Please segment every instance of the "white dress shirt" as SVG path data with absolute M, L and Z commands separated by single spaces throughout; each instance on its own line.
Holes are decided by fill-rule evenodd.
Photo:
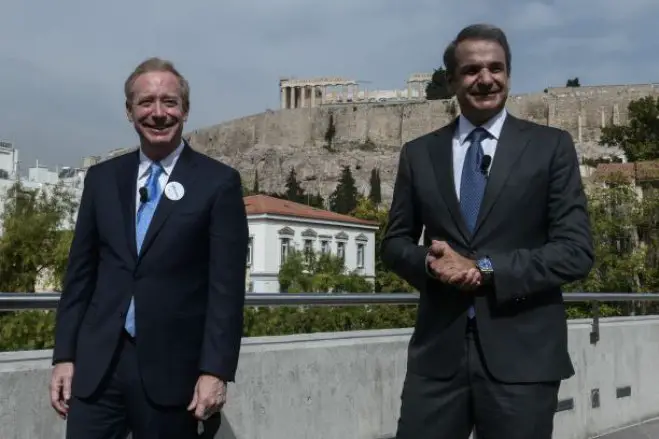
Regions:
M 460 197 L 461 180 L 465 157 L 471 142 L 467 141 L 467 137 L 476 127 L 461 114 L 458 120 L 458 126 L 454 134 L 452 143 L 453 153 L 453 159 L 454 181 L 456 193 L 459 201 Z M 494 157 L 497 145 L 507 113 L 504 109 L 484 124 L 480 126 L 491 135 L 481 142 L 484 155 L 489 155 L 494 163 Z
M 162 160 L 161 159 L 160 163 L 164 171 L 159 175 L 159 186 L 161 191 L 163 191 L 167 183 L 177 161 L 184 147 L 184 143 L 182 142 L 175 150 Z M 153 162 L 153 161 L 146 156 L 140 148 L 139 155 L 140 160 L 138 170 L 136 197 L 136 205 L 139 209 L 140 199 L 139 189 L 146 184 L 148 177 L 148 171 Z

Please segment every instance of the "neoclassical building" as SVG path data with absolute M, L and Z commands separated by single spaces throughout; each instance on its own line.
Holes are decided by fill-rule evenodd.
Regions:
M 331 253 L 343 258 L 347 271 L 354 271 L 372 281 L 375 277 L 375 234 L 378 229 L 377 222 L 364 220 L 264 195 L 244 197 L 247 212 L 249 228 L 248 271 L 247 291 L 257 293 L 280 293 L 278 278 L 279 269 L 292 249 L 322 253 Z

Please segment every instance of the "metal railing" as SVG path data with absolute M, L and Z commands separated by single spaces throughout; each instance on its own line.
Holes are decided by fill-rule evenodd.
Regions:
M 416 305 L 420 295 L 413 293 L 266 293 L 246 293 L 246 306 L 352 306 L 375 305 Z M 599 325 L 600 313 L 600 304 L 608 302 L 659 302 L 659 293 L 575 293 L 563 293 L 564 301 L 574 303 L 590 303 L 592 311 L 592 328 L 590 336 L 592 345 L 598 342 L 600 337 Z M 56 309 L 60 297 L 60 293 L 0 293 L 0 311 L 37 310 L 51 310 Z

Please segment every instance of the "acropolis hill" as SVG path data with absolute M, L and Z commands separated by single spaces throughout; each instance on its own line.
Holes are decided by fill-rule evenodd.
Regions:
M 401 101 L 369 102 L 324 102 L 314 84 L 290 87 L 280 84 L 282 92 L 282 107 L 291 107 L 249 116 L 194 131 L 186 135 L 193 148 L 240 169 L 246 187 L 251 188 L 257 169 L 261 191 L 282 191 L 291 166 L 295 168 L 299 180 L 308 192 L 319 192 L 326 197 L 333 191 L 343 165 L 350 165 L 359 189 L 368 194 L 370 172 L 375 167 L 380 168 L 383 200 L 390 201 L 399 153 L 402 143 L 448 124 L 457 113 L 458 104 L 451 100 L 427 101 L 415 93 Z M 641 84 L 612 86 L 588 86 L 565 88 L 549 88 L 543 92 L 510 96 L 507 105 L 509 111 L 516 116 L 569 131 L 575 140 L 580 158 L 594 158 L 621 153 L 616 149 L 600 147 L 596 144 L 603 126 L 627 123 L 627 107 L 630 101 L 650 95 L 659 96 L 659 84 Z M 315 97 L 313 107 L 309 94 Z

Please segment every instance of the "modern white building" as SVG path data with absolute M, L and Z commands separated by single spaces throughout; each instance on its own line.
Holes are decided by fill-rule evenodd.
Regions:
M 0 179 L 14 179 L 18 171 L 18 151 L 11 143 L 4 141 L 0 141 Z
M 372 282 L 375 277 L 375 234 L 378 229 L 378 223 L 332 212 L 289 201 L 263 195 L 244 197 L 249 226 L 248 275 L 247 291 L 258 293 L 280 293 L 278 278 L 279 269 L 292 248 L 301 251 L 308 250 L 318 253 L 328 252 L 344 258 L 346 270 L 363 276 Z

